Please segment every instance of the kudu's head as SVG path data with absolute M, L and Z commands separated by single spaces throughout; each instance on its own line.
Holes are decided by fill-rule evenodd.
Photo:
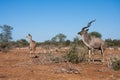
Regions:
M 91 23 L 96 21 L 97 20 L 92 20 L 92 22 L 91 20 L 85 28 L 84 26 L 80 32 L 78 32 L 78 34 L 83 35 L 83 34 L 87 34 L 87 33 L 89 29 L 88 29 L 91 25 Z
M 31 33 L 30 35 L 29 33 L 26 37 L 26 38 L 31 39 L 32 39 Z

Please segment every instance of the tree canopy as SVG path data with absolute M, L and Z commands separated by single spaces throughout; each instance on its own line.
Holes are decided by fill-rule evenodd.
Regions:
M 13 27 L 12 27 L 8 25 L 2 25 L 4 26 L 0 26 L 1 31 L 0 36 L 0 41 L 3 42 L 10 42 L 8 41 L 12 40 L 12 33 Z
M 51 39 L 53 43 L 54 42 L 61 42 L 59 43 L 64 42 L 65 42 L 66 37 L 67 36 L 61 33 L 60 33 L 58 34 Z
M 0 26 L 1 31 L 0 36 L 0 51 L 8 51 L 8 50 L 10 47 L 10 42 L 12 39 L 12 33 L 13 27 L 12 27 L 8 25 L 2 25 L 4 26 Z
M 99 32 L 93 31 L 94 32 L 90 32 L 89 34 L 98 38 L 101 38 L 102 36 Z

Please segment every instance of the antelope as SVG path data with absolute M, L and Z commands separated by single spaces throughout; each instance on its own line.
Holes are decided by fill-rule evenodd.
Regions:
M 30 56 L 31 58 L 33 53 L 35 57 L 36 45 L 36 43 L 33 39 L 32 41 L 32 37 L 31 34 L 29 34 L 26 36 L 29 40 L 29 48 L 30 52 Z
M 80 35 L 81 35 L 83 43 L 86 45 L 84 46 L 87 46 L 89 53 L 88 52 L 89 56 L 89 61 L 91 61 L 91 53 L 93 56 L 93 50 L 96 49 L 100 50 L 101 52 L 102 59 L 104 59 L 104 55 L 103 50 L 104 41 L 100 38 L 96 38 L 96 37 L 89 34 L 88 31 L 89 29 L 88 28 L 92 25 L 90 24 L 94 22 L 97 20 L 93 20 L 89 22 L 86 27 L 83 27 L 81 31 L 77 33 Z M 93 59 L 93 61 L 94 61 L 94 60 Z

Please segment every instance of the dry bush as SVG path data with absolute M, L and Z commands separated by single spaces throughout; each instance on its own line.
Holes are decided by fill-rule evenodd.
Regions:
M 8 52 L 10 48 L 10 43 L 4 42 L 0 42 L 0 51 L 4 52 Z
M 38 57 L 32 58 L 32 62 L 36 64 L 51 64 L 52 62 L 51 58 L 55 57 L 54 56 L 53 54 L 49 53 L 41 53 L 36 56 Z
M 81 62 L 86 61 L 86 54 L 87 52 L 84 48 L 74 45 L 68 50 L 64 52 L 66 53 L 62 53 L 59 55 L 55 53 L 50 52 L 52 53 L 41 53 L 37 56 L 40 56 L 36 59 L 33 59 L 35 63 L 42 64 L 56 63 L 69 62 L 73 63 L 77 63 Z
M 66 62 L 77 63 L 85 61 L 87 59 L 85 57 L 87 52 L 86 51 L 84 48 L 79 47 L 75 45 L 73 45 L 69 50 L 68 52 L 63 54 L 64 55 L 59 56 L 55 56 L 55 55 L 52 57 L 51 58 L 52 61 L 56 63 Z
M 116 70 L 120 70 L 120 56 L 119 58 L 113 57 L 115 58 L 111 58 L 112 65 L 111 63 L 112 69 Z
M 84 48 L 76 46 L 77 45 L 73 45 L 67 54 L 64 55 L 66 56 L 64 56 L 67 61 L 73 63 L 77 63 L 82 62 L 86 60 L 85 56 L 86 54 L 86 50 Z
M 118 57 L 113 56 L 115 57 L 110 57 L 108 65 L 109 67 L 116 71 L 119 70 L 120 70 L 120 57 L 116 56 Z

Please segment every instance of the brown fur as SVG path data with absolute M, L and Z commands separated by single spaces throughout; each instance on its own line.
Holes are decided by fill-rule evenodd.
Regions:
M 104 45 L 104 41 L 101 39 L 100 38 L 97 38 L 88 34 L 87 32 L 89 29 L 86 29 L 87 28 L 90 27 L 91 23 L 94 22 L 95 20 L 92 20 L 91 22 L 88 23 L 87 27 L 82 28 L 82 30 L 80 32 L 77 33 L 80 34 L 82 36 L 82 40 L 84 44 L 88 47 L 88 50 L 89 50 L 89 59 L 91 59 L 91 54 L 93 54 L 93 51 L 95 49 L 101 50 L 101 55 L 102 55 L 102 57 L 104 57 L 104 53 L 103 53 L 103 45 Z M 86 30 L 85 30 L 86 29 Z
M 29 33 L 27 36 L 27 37 L 29 40 L 29 48 L 30 52 L 30 56 L 31 58 L 33 53 L 35 57 L 36 45 L 36 43 L 33 39 L 32 41 L 32 37 Z

